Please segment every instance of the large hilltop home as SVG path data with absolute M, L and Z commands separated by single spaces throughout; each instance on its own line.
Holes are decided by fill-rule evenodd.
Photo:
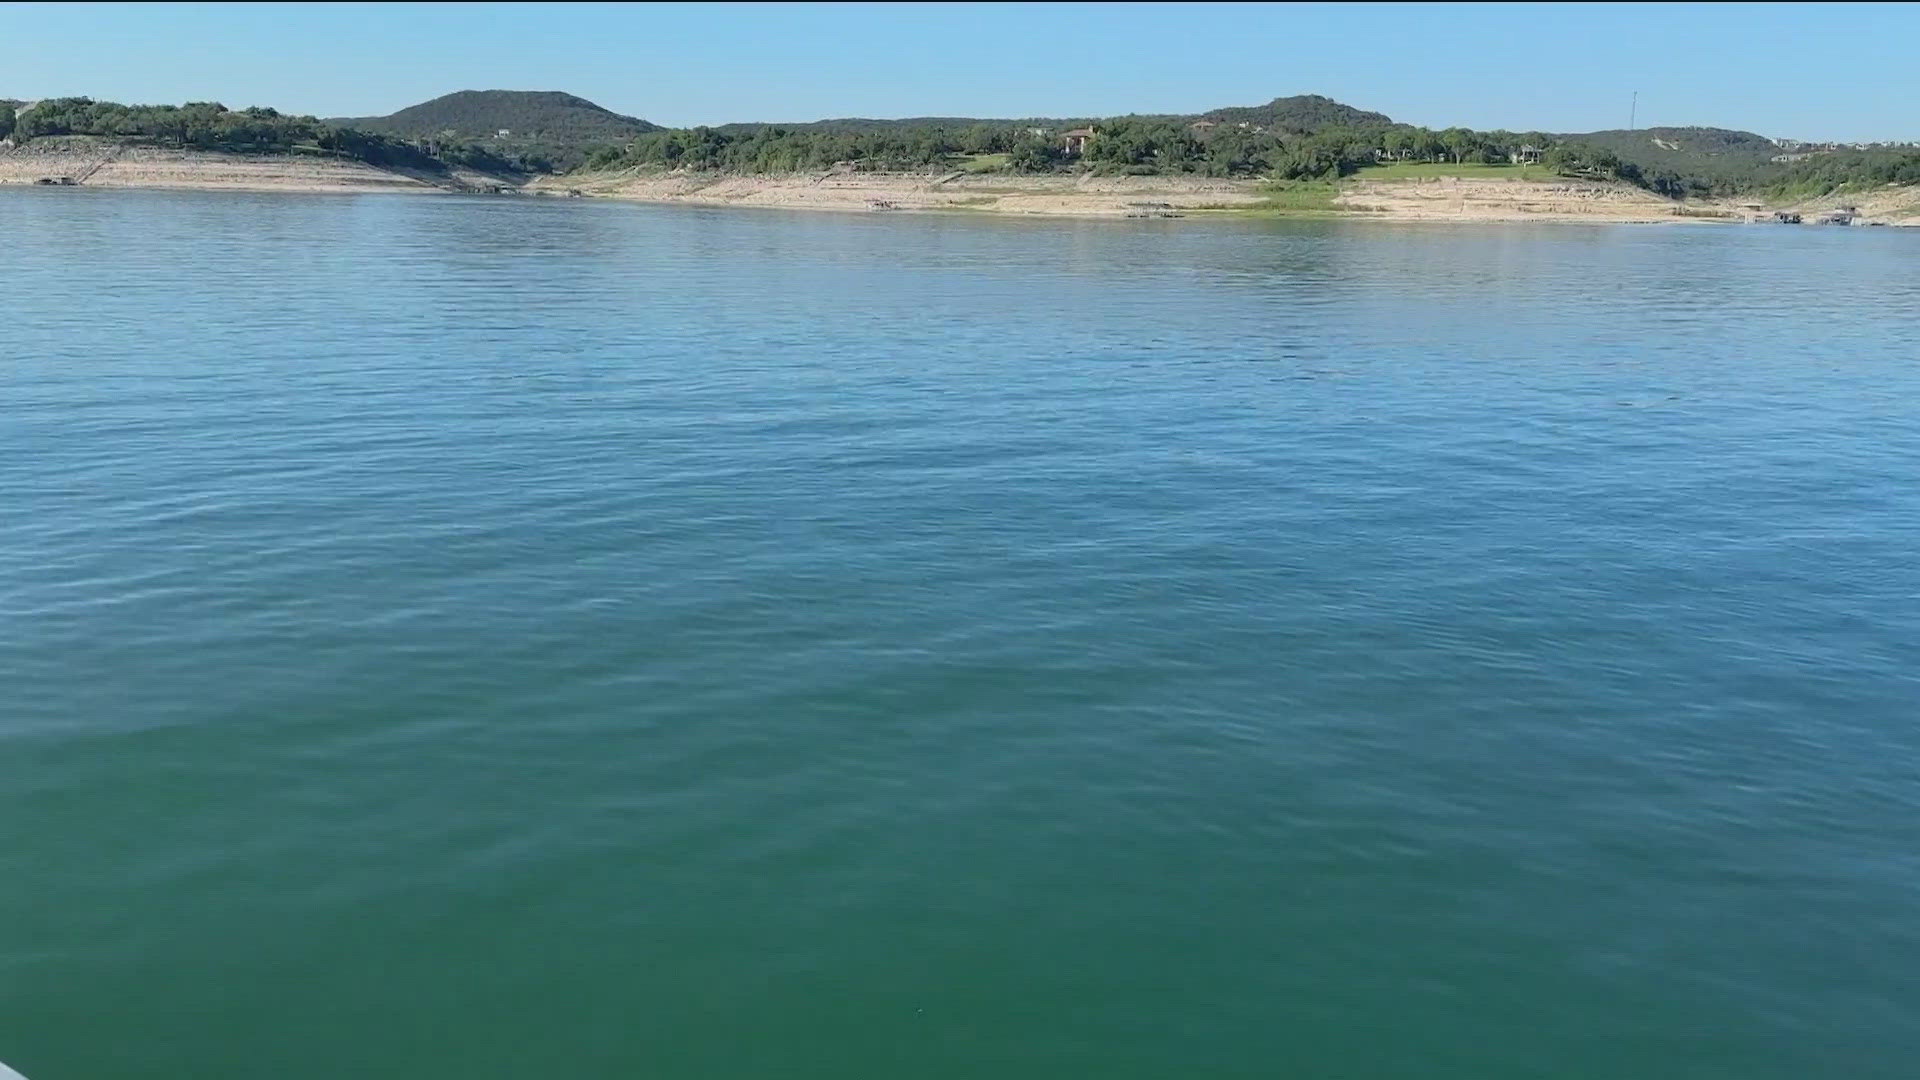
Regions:
M 1095 130 L 1091 126 L 1064 131 L 1060 136 L 1065 153 L 1070 156 L 1077 156 L 1083 154 L 1087 143 L 1095 134 Z

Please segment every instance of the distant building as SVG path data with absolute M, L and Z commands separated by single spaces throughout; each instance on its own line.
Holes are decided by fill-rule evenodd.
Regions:
M 1510 152 L 1510 162 L 1515 165 L 1538 164 L 1541 160 L 1543 152 L 1540 148 L 1532 145 L 1524 145 Z
M 496 138 L 508 138 L 511 133 L 510 129 L 506 129 L 498 129 L 496 133 Z
M 1063 132 L 1060 136 L 1065 153 L 1071 156 L 1077 156 L 1083 154 L 1087 143 L 1095 134 L 1094 128 L 1089 127 L 1073 129 Z
M 1204 136 L 1212 132 L 1212 130 L 1218 126 L 1217 122 L 1206 120 L 1198 120 L 1189 125 L 1191 131 L 1198 136 Z

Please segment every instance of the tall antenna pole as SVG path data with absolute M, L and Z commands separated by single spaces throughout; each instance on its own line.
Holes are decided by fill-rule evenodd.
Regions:
M 1637 90 L 1633 92 L 1630 108 L 1630 115 L 1629 130 L 1634 130 L 1636 126 L 1637 112 Z

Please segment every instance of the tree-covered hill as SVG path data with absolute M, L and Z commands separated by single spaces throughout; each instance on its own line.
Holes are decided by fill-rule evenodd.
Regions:
M 495 137 L 500 130 L 510 131 L 512 139 L 575 145 L 616 142 L 659 129 L 658 125 L 633 117 L 617 114 L 579 96 L 557 91 L 468 90 L 452 93 L 379 117 L 343 118 L 329 121 L 335 125 L 406 138 L 432 138 L 448 133 L 475 138 Z
M 804 122 L 737 122 L 714 126 L 714 130 L 729 134 L 751 134 L 773 129 L 795 132 L 821 132 L 838 134 L 883 132 L 907 129 L 959 129 L 978 126 L 1020 128 L 1039 127 L 1049 129 L 1069 128 L 1088 122 L 1086 118 L 1042 118 L 1006 119 L 955 117 L 915 117 L 894 119 L 880 118 L 838 118 Z
M 425 141 L 435 148 L 452 144 L 465 144 L 466 152 L 493 155 L 533 171 L 562 171 L 580 164 L 593 147 L 620 144 L 662 128 L 645 120 L 612 112 L 584 98 L 558 91 L 469 90 L 452 93 L 379 117 L 342 118 L 329 121 L 337 126 L 411 140 Z
M 1752 132 L 1720 128 L 1696 127 L 1661 127 L 1597 131 L 1574 136 L 1591 143 L 1602 145 L 1619 153 L 1638 152 L 1696 156 L 1703 155 L 1768 159 L 1782 151 L 1774 140 Z
M 1728 193 L 1775 179 L 1786 170 L 1771 160 L 1783 150 L 1773 139 L 1750 132 L 1708 127 L 1658 127 L 1627 130 L 1610 130 L 1557 137 L 1609 152 L 1649 177 L 1679 177 L 1690 194 Z
M 1732 196 L 1746 194 L 1796 196 L 1920 180 L 1920 151 L 1911 145 L 1862 147 L 1784 142 L 1746 131 L 1707 127 L 1659 127 L 1629 130 L 1612 130 L 1552 137 L 1555 141 L 1616 159 L 1629 177 L 1654 191 L 1675 196 Z
M 1320 95 L 1298 95 L 1276 99 L 1263 105 L 1220 108 L 1198 115 L 1195 119 L 1235 125 L 1243 123 L 1276 131 L 1297 134 L 1309 134 L 1329 128 L 1385 126 L 1394 123 L 1386 114 L 1357 108 Z
M 1356 108 L 1318 94 L 1277 98 L 1263 105 L 1226 107 L 1198 113 L 1160 114 L 1130 114 L 1126 120 L 1146 122 L 1190 123 L 1203 120 L 1230 125 L 1242 123 L 1288 133 L 1305 134 L 1332 127 L 1389 125 L 1393 122 L 1385 114 Z M 714 129 L 726 133 L 751 133 L 773 128 L 796 132 L 819 132 L 852 133 L 935 128 L 954 130 L 971 127 L 1064 129 L 1094 123 L 1098 117 L 1072 117 L 983 118 L 979 117 L 840 118 L 806 122 L 779 122 L 729 123 Z

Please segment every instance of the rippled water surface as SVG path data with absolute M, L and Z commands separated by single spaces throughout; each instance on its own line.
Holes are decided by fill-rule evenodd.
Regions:
M 589 202 L 77 191 L 0 192 L 0 1056 L 38 1080 L 582 1077 L 715 1078 L 1910 1078 L 1920 1047 L 1920 235 L 1897 229 L 1392 226 L 1384 223 L 1048 222 L 655 208 Z

